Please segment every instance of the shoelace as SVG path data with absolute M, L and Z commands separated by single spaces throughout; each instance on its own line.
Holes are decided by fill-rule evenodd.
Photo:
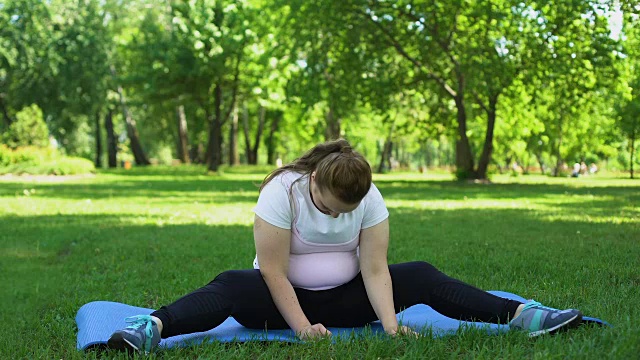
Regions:
M 557 309 L 545 306 L 544 306 L 540 303 L 536 301 L 532 301 L 530 302 L 525 304 L 525 306 L 522 311 L 535 307 L 536 308 L 545 310 L 550 311 L 558 311 Z
M 153 335 L 152 324 L 153 322 L 151 316 L 147 315 L 135 315 L 137 316 L 126 317 L 125 321 L 129 326 L 126 327 L 129 329 L 138 330 L 140 327 L 145 326 L 144 332 L 146 336 L 145 337 L 145 351 L 148 352 L 151 350 L 152 339 Z
M 557 309 L 552 308 L 544 306 L 539 302 L 532 300 L 528 302 L 527 302 L 519 315 L 515 318 L 510 321 L 510 324 L 513 323 L 523 315 L 525 311 L 529 309 L 534 308 L 550 311 L 557 311 Z

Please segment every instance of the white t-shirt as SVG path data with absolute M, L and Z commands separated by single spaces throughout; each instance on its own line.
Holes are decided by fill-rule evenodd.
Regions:
M 358 248 L 360 231 L 378 224 L 388 218 L 389 214 L 379 190 L 372 184 L 370 190 L 354 211 L 341 214 L 336 218 L 323 213 L 315 207 L 310 197 L 308 176 L 289 171 L 276 176 L 262 189 L 254 212 L 263 220 L 277 227 L 291 230 L 291 240 L 288 278 L 293 286 L 314 290 L 323 290 L 339 286 L 353 279 L 359 272 Z M 254 261 L 254 268 L 259 269 L 257 257 Z

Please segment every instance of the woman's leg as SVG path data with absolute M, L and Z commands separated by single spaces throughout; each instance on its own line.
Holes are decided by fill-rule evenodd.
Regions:
M 274 304 L 267 286 L 258 270 L 234 270 L 221 273 L 215 279 L 205 286 L 179 299 L 173 303 L 163 307 L 151 314 L 161 320 L 163 325 L 161 336 L 165 338 L 177 335 L 210 330 L 218 326 L 230 316 L 234 316 L 238 322 L 247 327 L 254 328 L 287 328 L 287 325 Z
M 522 303 L 518 301 L 502 298 L 450 277 L 438 270 L 433 266 L 425 262 L 411 262 L 400 264 L 390 265 L 390 269 L 394 292 L 394 303 L 401 308 L 405 308 L 420 303 L 428 305 L 438 312 L 448 317 L 461 320 L 472 320 L 491 323 L 500 323 L 505 324 L 513 318 L 518 308 Z
M 163 323 L 162 338 L 176 335 L 209 330 L 221 324 L 227 317 L 232 316 L 242 325 L 251 328 L 284 329 L 288 326 L 275 306 L 267 286 L 258 270 L 236 270 L 222 273 L 207 285 L 158 310 L 151 315 L 159 318 Z M 395 311 L 399 312 L 413 305 L 425 304 L 442 314 L 455 319 L 505 323 L 513 318 L 520 302 L 498 297 L 447 276 L 425 261 L 389 265 L 393 286 Z M 378 319 L 369 302 L 361 275 L 359 275 L 347 284 L 329 290 L 315 291 L 295 288 L 300 304 L 311 323 L 321 323 L 327 326 L 345 327 L 360 326 Z
M 394 264 L 389 266 L 393 287 L 394 304 L 396 313 L 416 304 L 426 304 L 447 317 L 463 320 L 474 320 L 495 323 L 506 323 L 512 318 L 521 302 L 498 297 L 445 275 L 427 262 L 409 262 L 411 263 Z M 311 322 L 319 322 L 327 326 L 346 327 L 361 326 L 378 319 L 369 301 L 361 274 L 348 283 L 333 289 L 321 291 L 296 290 L 299 300 Z
M 130 327 L 114 332 L 108 342 L 109 348 L 151 351 L 161 339 L 177 335 L 210 330 L 232 316 L 245 327 L 264 329 L 286 329 L 288 326 L 274 304 L 269 290 L 261 275 L 259 270 L 236 270 L 222 273 L 207 285 L 154 312 L 149 316 L 135 316 Z M 410 306 L 420 303 L 430 305 L 437 311 L 449 317 L 466 320 L 471 319 L 488 322 L 506 322 L 511 319 L 520 303 L 497 297 L 444 275 L 429 264 L 422 262 L 389 265 L 393 286 L 393 294 L 396 313 Z M 359 273 L 353 280 L 341 286 L 329 290 L 317 291 L 294 288 L 302 309 L 312 324 L 321 323 L 326 326 L 343 327 L 361 326 L 378 319 L 368 300 L 362 277 Z M 154 318 L 160 319 L 160 325 Z

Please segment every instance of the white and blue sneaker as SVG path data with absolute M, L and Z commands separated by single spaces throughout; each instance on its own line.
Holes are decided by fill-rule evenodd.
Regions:
M 550 334 L 578 326 L 582 320 L 582 313 L 578 310 L 572 309 L 560 310 L 544 306 L 534 300 L 526 304 L 519 315 L 509 322 L 509 328 L 528 331 L 530 338 L 549 333 Z
M 149 315 L 137 315 L 125 319 L 126 323 L 131 324 L 123 329 L 114 332 L 111 336 L 107 343 L 107 347 L 112 349 L 142 352 L 148 354 L 156 348 L 160 341 L 161 337 L 156 324 Z

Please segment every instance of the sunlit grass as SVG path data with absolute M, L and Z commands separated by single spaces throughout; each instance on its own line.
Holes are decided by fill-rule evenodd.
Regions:
M 160 358 L 516 358 L 630 358 L 640 352 L 640 332 L 634 322 L 640 315 L 636 304 L 640 302 L 640 182 L 605 175 L 579 178 L 550 178 L 537 175 L 525 176 L 493 175 L 491 184 L 457 183 L 449 173 L 375 175 L 374 180 L 385 197 L 391 216 L 390 262 L 427 260 L 446 272 L 482 288 L 509 291 L 559 307 L 578 307 L 591 316 L 601 317 L 615 325 L 612 329 L 586 328 L 533 341 L 516 333 L 494 337 L 472 331 L 447 338 L 399 339 L 369 338 L 356 341 L 299 345 L 277 344 L 210 344 L 161 352 Z M 270 168 L 224 168 L 222 174 L 208 174 L 201 166 L 184 167 L 105 171 L 94 177 L 69 179 L 19 178 L 0 180 L 0 272 L 3 282 L 0 295 L 3 305 L 1 321 L 5 329 L 0 340 L 0 358 L 52 358 L 113 357 L 126 358 L 122 354 L 95 352 L 84 354 L 75 350 L 75 313 L 82 304 L 95 300 L 111 300 L 155 309 L 206 283 L 224 269 L 250 268 L 254 253 L 251 227 L 258 186 Z

